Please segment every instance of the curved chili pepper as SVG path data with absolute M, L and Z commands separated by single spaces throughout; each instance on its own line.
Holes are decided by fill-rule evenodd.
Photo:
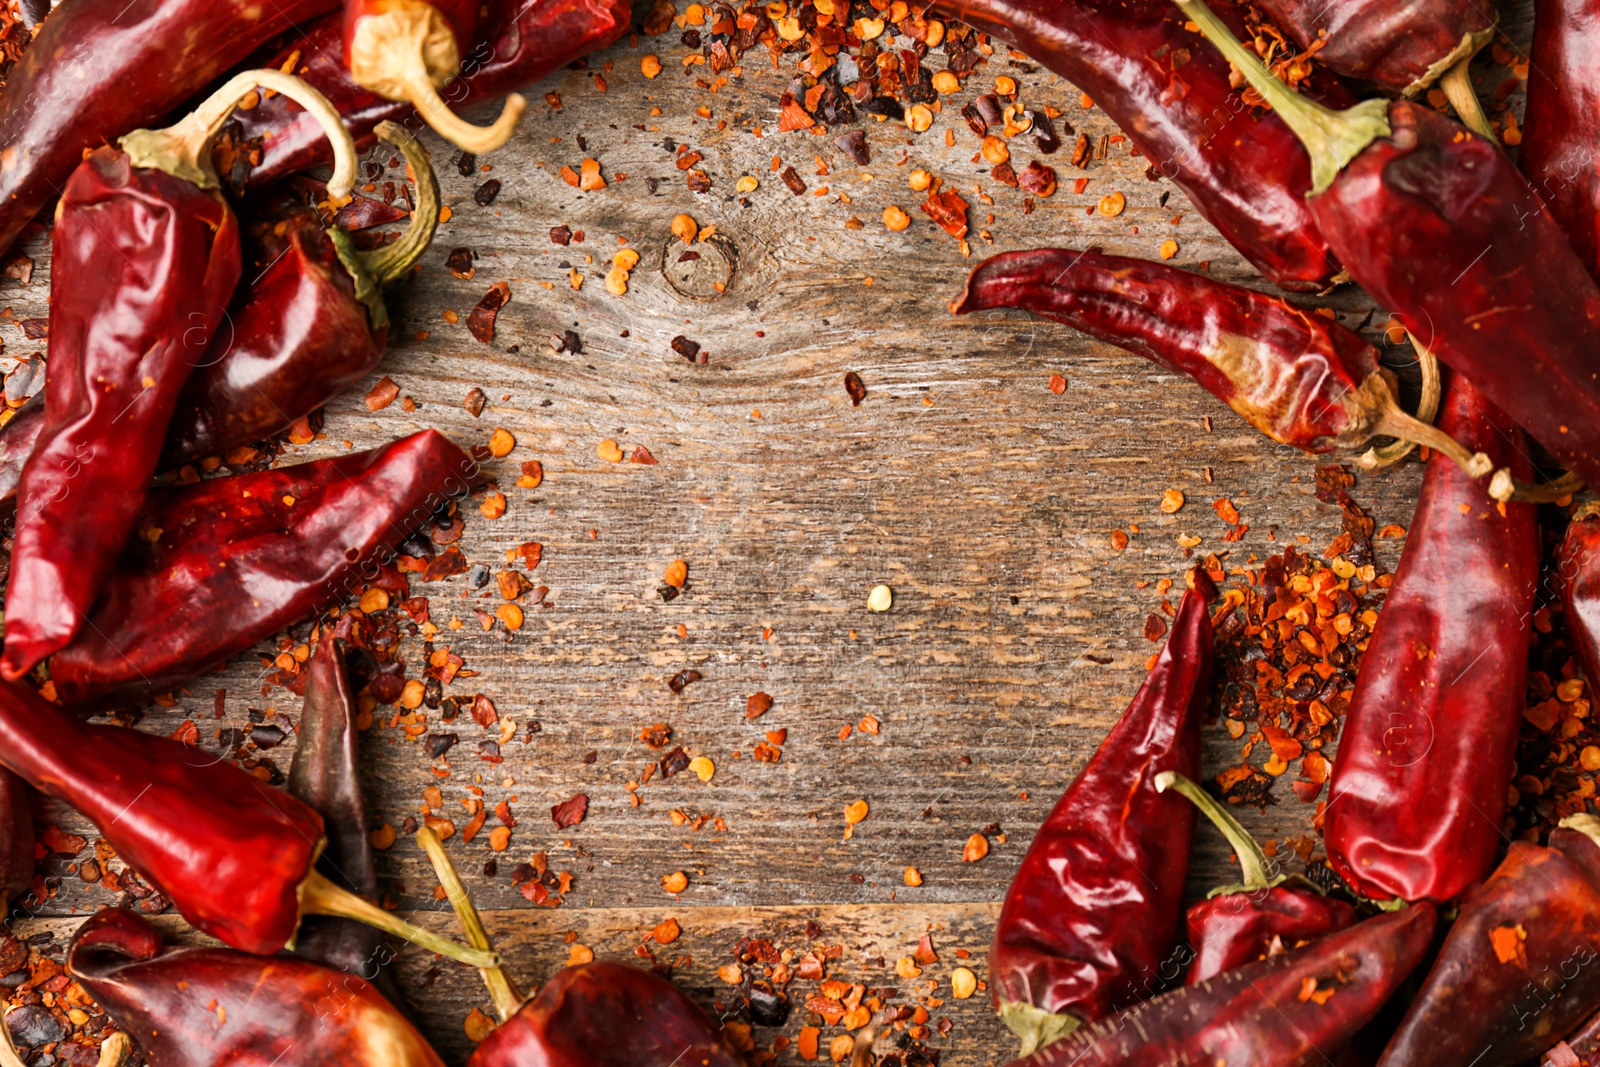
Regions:
M 1490 472 L 1484 457 L 1472 455 L 1447 435 L 1404 413 L 1396 403 L 1391 373 L 1379 367 L 1377 351 L 1354 332 L 1325 317 L 1299 309 L 1278 298 L 1147 261 L 1065 248 L 997 254 L 975 268 L 950 310 L 956 314 L 994 307 L 1019 307 L 1074 328 L 1188 376 L 1230 406 L 1265 435 L 1281 443 L 1315 452 L 1362 445 L 1378 434 L 1429 444 L 1480 475 Z
M 313 868 L 323 833 L 322 820 L 313 809 L 216 756 L 180 742 L 126 728 L 88 724 L 17 683 L 0 683 L 0 762 L 44 794 L 69 803 L 94 824 L 118 854 L 172 902 L 191 925 L 233 947 L 258 954 L 276 953 L 292 938 L 303 914 L 337 915 L 370 923 L 427 948 L 479 966 L 494 965 L 496 957 L 420 930 L 331 883 Z
M 1200 0 L 1175 0 L 1312 150 L 1313 183 L 1309 204 L 1320 230 L 1353 278 L 1445 363 L 1469 378 L 1490 400 L 1535 437 L 1571 471 L 1600 486 L 1600 379 L 1594 371 L 1594 352 L 1600 349 L 1600 290 L 1521 174 L 1495 145 L 1413 101 L 1368 101 L 1336 113 L 1286 89 Z M 1491 489 L 1497 499 L 1510 499 L 1510 481 L 1498 471 Z
M 1226 971 L 1293 948 L 1351 926 L 1356 919 L 1350 904 L 1331 898 L 1309 880 L 1284 874 L 1268 875 L 1269 861 L 1251 835 L 1220 804 L 1194 782 L 1174 772 L 1164 772 L 1155 778 L 1158 791 L 1174 788 L 1193 803 L 1229 841 L 1240 864 L 1244 881 L 1212 890 L 1206 899 L 1190 907 L 1185 915 L 1189 945 L 1195 955 L 1185 982 L 1191 986 L 1211 979 Z
M 344 600 L 372 566 L 451 497 L 468 489 L 477 472 L 475 462 L 441 434 L 428 429 L 381 448 L 320 461 L 152 491 L 130 541 L 76 639 L 48 662 L 59 700 L 80 710 L 118 707 L 146 700 L 214 667 L 305 616 Z
M 483 19 L 472 51 L 462 58 L 462 74 L 444 93 L 454 107 L 465 108 L 526 87 L 579 58 L 614 42 L 628 27 L 632 18 L 630 0 L 489 0 L 490 15 Z M 298 75 L 330 97 L 360 145 L 367 143 L 376 124 L 384 120 L 413 123 L 416 111 L 409 101 L 396 102 L 355 84 L 341 61 L 342 21 L 329 17 L 283 48 L 271 65 L 293 62 Z M 327 149 L 307 116 L 289 101 L 273 98 L 235 116 L 243 140 L 260 141 L 260 160 L 249 170 L 240 172 L 239 182 L 255 187 L 327 162 Z
M 1234 1067 L 1290 1067 L 1323 1062 L 1371 1020 L 1420 962 L 1430 942 L 1436 919 L 1434 907 L 1424 902 L 1395 913 L 1378 915 L 1305 947 L 1237 968 L 1197 985 L 1187 985 L 1090 1026 L 1015 1063 L 1014 1067 L 1167 1067 L 1189 1064 Z
M 458 118 L 438 92 L 461 72 L 462 49 L 473 43 L 481 0 L 346 0 L 344 11 L 344 57 L 352 82 L 392 100 L 409 102 L 437 133 L 467 152 L 482 153 L 501 147 L 512 134 L 526 107 L 526 100 L 515 92 L 507 98 L 501 116 L 489 127 L 476 127 Z
M 378 891 L 376 869 L 366 819 L 366 809 L 358 778 L 359 748 L 356 721 L 357 710 L 347 674 L 343 644 L 329 628 L 310 658 L 295 752 L 288 774 L 287 791 L 321 815 L 327 843 L 316 860 L 317 869 L 333 883 L 367 900 L 377 899 Z M 400 945 L 388 935 L 366 924 L 339 917 L 305 916 L 299 928 L 293 952 L 300 957 L 362 977 L 398 1008 L 406 1004 L 391 966 Z
M 1022 1039 L 1025 1054 L 1143 997 L 1155 986 L 1180 929 L 1183 887 L 1194 823 L 1194 809 L 1183 797 L 1159 794 L 1154 779 L 1165 770 L 1196 776 L 1199 766 L 1199 726 L 1208 698 L 1213 639 L 1204 595 L 1192 590 L 1184 594 L 1166 644 L 1135 699 L 1039 828 L 1007 893 L 988 958 L 993 1001 L 1008 1027 Z
M 1600 171 L 1594 163 L 1600 148 L 1593 126 L 1593 116 L 1600 113 L 1600 46 L 1593 31 L 1600 9 L 1595 0 L 1536 0 L 1529 66 L 1537 75 L 1529 78 L 1518 165 L 1567 237 L 1575 253 L 1592 274 L 1600 274 Z
M 1330 864 L 1361 896 L 1447 902 L 1488 874 L 1496 859 L 1524 704 L 1527 660 L 1540 555 L 1535 509 L 1532 504 L 1498 503 L 1452 463 L 1442 457 L 1430 459 L 1406 544 L 1361 667 L 1334 761 L 1324 831 Z M 1503 466 L 1525 474 L 1529 468 L 1521 432 L 1461 376 L 1453 376 L 1446 393 L 1440 427 Z
M 442 1067 L 442 1062 L 423 1037 L 381 994 L 359 977 L 291 957 L 262 957 L 231 950 L 205 947 L 165 948 L 156 929 L 135 911 L 107 907 L 88 919 L 74 935 L 66 960 L 70 974 L 117 1023 L 136 1038 L 146 1059 L 163 1067 L 210 1067 L 225 1063 L 255 1063 L 289 1067 L 335 1064 L 345 1067 Z
M 158 121 L 268 41 L 300 23 L 336 9 L 339 0 L 104 0 L 75 0 L 43 21 L 42 29 L 7 78 L 0 100 L 0 150 L 7 163 L 0 171 L 0 251 L 9 246 L 35 214 L 58 195 L 86 154 L 129 130 Z
M 247 90 L 263 85 L 303 99 L 339 146 L 339 167 L 330 186 L 339 196 L 350 190 L 356 151 L 329 104 L 295 79 L 276 71 L 252 71 L 235 77 L 184 120 L 166 131 L 137 130 L 120 139 L 125 151 L 97 150 L 72 174 L 58 206 L 53 241 L 50 356 L 46 373 L 44 427 L 21 475 L 0 677 L 17 679 L 71 640 L 112 568 L 141 508 L 179 392 L 220 322 L 241 270 L 235 217 L 219 194 L 209 158 L 210 141 Z
M 1147 159 L 1181 187 L 1201 214 L 1271 281 L 1288 290 L 1319 291 L 1330 286 L 1339 267 L 1313 222 L 1303 196 L 1312 179 L 1307 154 L 1276 114 L 1254 109 L 1231 83 L 1228 64 L 1210 50 L 1200 47 L 1166 0 L 940 0 L 933 9 L 1010 43 L 1078 86 L 1124 130 Z M 1319 93 L 1334 107 L 1351 101 L 1346 90 L 1329 77 L 1315 77 Z
M 1600 820 L 1585 815 L 1568 818 L 1551 834 L 1548 848 L 1517 840 L 1491 877 L 1467 896 L 1429 974 L 1381 1059 L 1379 1067 L 1511 1067 L 1537 1056 L 1584 1022 L 1600 1005 L 1600 877 Z

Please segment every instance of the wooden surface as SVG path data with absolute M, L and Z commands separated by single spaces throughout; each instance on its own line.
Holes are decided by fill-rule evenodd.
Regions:
M 470 444 L 505 426 L 518 448 L 494 467 L 510 507 L 494 522 L 469 507 L 463 551 L 494 570 L 524 540 L 545 545 L 534 581 L 550 592 L 507 643 L 479 628 L 470 611 L 499 604 L 494 587 L 470 594 L 463 576 L 424 586 L 435 619 L 467 623 L 440 637 L 477 672 L 450 692 L 485 692 L 520 729 L 498 766 L 477 761 L 478 728 L 463 716 L 448 780 L 437 780 L 421 747 L 379 719 L 362 752 L 374 823 L 399 827 L 434 783 L 458 827 L 468 784 L 480 781 L 488 807 L 512 796 L 518 824 L 494 878 L 482 875 L 488 835 L 448 844 L 519 978 L 536 985 L 568 958 L 567 932 L 603 957 L 626 958 L 660 919 L 676 915 L 685 930 L 677 979 L 710 1007 L 741 935 L 802 947 L 808 918 L 844 949 L 835 976 L 919 994 L 934 977 L 953 1029 L 932 1041 L 950 1067 L 1003 1062 L 1015 1048 L 980 996 L 949 1000 L 949 969 L 965 961 L 979 974 L 997 906 L 1033 831 L 1137 689 L 1153 646 L 1141 632 L 1159 597 L 1134 583 L 1183 575 L 1182 533 L 1240 565 L 1302 535 L 1319 551 L 1339 530 L 1339 512 L 1312 499 L 1313 459 L 1270 444 L 1190 382 L 1071 331 L 1015 313 L 948 314 L 962 277 L 985 253 L 1050 244 L 1099 244 L 1109 251 L 1150 257 L 1171 236 L 1183 267 L 1209 260 L 1214 277 L 1261 284 L 1167 182 L 1149 182 L 1124 141 L 1087 171 L 1088 189 L 1075 196 L 1067 151 L 1053 156 L 1063 188 L 1025 218 L 1020 193 L 990 181 L 957 108 L 1001 71 L 1017 76 L 1030 106 L 1054 105 L 1091 138 L 1114 130 L 1062 80 L 989 62 L 924 135 L 868 119 L 871 164 L 855 166 L 827 137 L 774 133 L 781 76 L 752 56 L 743 79 L 714 94 L 697 87 L 675 30 L 663 38 L 627 41 L 538 87 L 523 133 L 470 179 L 430 136 L 451 215 L 417 277 L 390 292 L 395 342 L 383 369 L 418 406 L 368 412 L 360 388 L 328 405 L 324 440 L 288 450 L 295 461 L 366 447 L 430 425 Z M 263 686 L 257 659 L 247 655 L 145 718 L 143 728 L 166 733 L 193 718 L 212 749 L 217 727 L 245 727 L 252 708 L 298 719 L 298 699 Z M 470 1050 L 462 1020 L 487 999 L 475 973 L 447 963 L 420 1000 L 424 1027 L 452 1063 Z M 905 175 L 926 166 L 973 202 L 973 259 L 918 212 Z M 405 837 L 379 857 L 407 913 L 445 929 L 421 852 Z M 678 211 L 711 225 L 738 262 L 722 294 L 706 280 L 713 256 L 680 265 L 667 226 Z M 657 721 L 717 772 L 649 781 L 634 809 L 625 788 L 657 757 L 637 736 Z M 60 889 L 35 927 L 63 934 L 112 895 L 81 883 L 58 856 L 47 865 Z M 511 884 L 510 869 L 539 850 L 575 880 L 560 909 L 533 909 Z M 1418 466 L 1361 479 L 1355 495 L 1383 523 L 1409 524 Z M 1276 806 L 1245 819 L 1264 838 L 1308 833 L 1310 811 L 1280 785 Z M 513 290 L 491 346 L 469 336 L 464 318 L 493 281 Z M 21 318 L 45 315 L 49 249 L 36 238 L 33 282 L 0 295 Z M 1202 831 L 1190 880 L 1193 893 L 1229 878 L 1220 839 Z M 624 297 L 607 293 L 602 278 L 621 237 L 643 256 Z M 892 970 L 929 929 L 942 959 L 913 984 Z M 688 192 L 670 143 L 704 151 L 712 192 Z M 611 185 L 581 194 L 557 170 L 596 157 Z M 659 465 L 605 462 L 595 450 L 604 438 L 650 450 Z M 558 831 L 548 808 L 581 791 L 591 799 L 582 825 Z M 679 557 L 689 564 L 690 590 L 669 604 L 657 592 L 665 566 Z M 1228 496 L 1251 530 L 1228 546 L 1211 500 Z M 1321 301 L 1356 325 L 1371 305 L 1349 286 Z M 827 196 L 793 196 L 770 167 L 776 155 Z M 750 750 L 773 728 L 789 731 L 779 764 L 754 763 Z M 1208 735 L 1208 773 L 1238 759 L 1220 725 Z M 459 281 L 443 265 L 455 246 L 478 252 L 477 277 Z M 1109 191 L 1125 192 L 1129 210 L 1114 220 L 1084 213 Z M 512 486 L 522 459 L 542 460 L 545 482 L 533 492 Z M 963 864 L 963 841 L 995 823 L 990 855 Z M 710 360 L 692 366 L 669 347 L 676 334 L 700 342 Z M 671 810 L 724 819 L 727 831 L 673 825 Z M 569 328 L 582 335 L 582 355 L 552 352 L 547 338 Z M 844 841 L 843 808 L 863 798 L 871 815 Z M 869 613 L 866 595 L 879 582 L 895 590 L 890 613 Z M 879 217 L 893 203 L 913 214 L 909 230 L 888 233 Z M 680 899 L 663 894 L 658 878 L 681 868 L 691 881 Z M 546 231 L 561 223 L 586 234 L 583 244 L 553 246 Z M 44 821 L 95 837 L 74 814 L 51 806 Z M 748 724 L 745 698 L 763 690 L 774 708 Z M 505 183 L 490 208 L 472 200 L 484 177 Z M 704 676 L 676 696 L 665 681 L 684 667 Z M 869 394 L 854 408 L 841 380 L 858 372 Z M 475 385 L 491 397 L 479 419 L 461 407 Z M 1171 517 L 1156 506 L 1170 486 L 1190 502 Z M 668 69 L 646 82 L 638 62 L 657 51 Z M 741 205 L 733 183 L 748 172 L 762 183 Z M 7 358 L 38 349 L 8 327 Z M 1110 533 L 1138 524 L 1127 550 L 1113 551 Z M 871 714 L 882 733 L 839 735 Z M 216 688 L 228 690 L 223 720 L 210 718 Z M 901 884 L 905 866 L 921 870 L 919 889 Z M 782 1033 L 792 1036 L 807 1016 L 798 1006 Z M 265 754 L 287 769 L 289 745 Z

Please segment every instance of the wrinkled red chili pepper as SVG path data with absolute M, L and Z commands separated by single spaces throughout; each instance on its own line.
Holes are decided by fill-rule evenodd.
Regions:
M 1529 67 L 1538 74 L 1529 78 L 1518 165 L 1565 234 L 1575 253 L 1592 274 L 1600 274 L 1600 168 L 1594 166 L 1600 147 L 1592 119 L 1600 110 L 1600 44 L 1593 31 L 1600 12 L 1597 0 L 1535 0 Z
M 438 431 L 425 430 L 382 448 L 304 464 L 152 491 L 131 539 L 78 636 L 48 662 L 59 700 L 83 711 L 136 704 L 210 669 L 309 614 L 342 601 L 362 582 L 362 575 L 447 500 L 470 487 L 477 465 Z
M 4 911 L 16 896 L 29 887 L 35 872 L 36 860 L 32 796 L 33 792 L 23 780 L 11 772 L 0 767 L 0 911 Z
M 1022 1039 L 1025 1054 L 1147 995 L 1168 975 L 1161 973 L 1180 930 L 1183 887 L 1194 823 L 1194 808 L 1180 796 L 1159 794 L 1154 779 L 1165 770 L 1195 776 L 1199 767 L 1199 725 L 1208 697 L 1213 638 L 1204 595 L 1192 590 L 1184 594 L 1166 644 L 1132 704 L 1069 787 L 1039 829 L 1007 893 L 988 959 L 992 998 L 1006 1025 Z
M 130 130 L 157 122 L 275 36 L 336 8 L 339 0 L 174 0 L 76 0 L 51 16 L 8 76 L 0 102 L 0 151 L 8 163 L 0 171 L 0 251 L 9 246 L 34 215 L 58 195 L 86 153 Z
M 276 953 L 292 938 L 303 914 L 338 915 L 367 922 L 428 948 L 479 966 L 494 965 L 496 957 L 415 928 L 328 881 L 313 868 L 324 830 L 316 811 L 215 755 L 177 741 L 125 728 L 89 724 L 17 683 L 0 683 L 0 762 L 44 794 L 69 803 L 94 824 L 120 856 L 172 902 L 191 925 L 233 947 L 258 954 Z
M 1324 1062 L 1373 1018 L 1417 965 L 1428 948 L 1435 923 L 1435 908 L 1424 902 L 1396 913 L 1382 914 L 1299 949 L 1240 967 L 1197 985 L 1188 985 L 1094 1024 L 1015 1063 L 1014 1067 L 1165 1067 L 1189 1064 L 1234 1067 L 1291 1067 Z
M 71 640 L 117 559 L 144 499 L 178 395 L 216 330 L 241 271 L 235 217 L 218 192 L 209 159 L 211 139 L 247 91 L 263 85 L 305 100 L 339 146 L 339 168 L 331 185 L 339 195 L 348 192 L 354 173 L 354 147 L 328 103 L 295 79 L 275 70 L 237 75 L 182 122 L 164 131 L 139 130 L 122 137 L 123 152 L 103 148 L 90 154 L 68 182 L 59 203 L 53 238 L 49 360 L 46 371 L 44 424 L 21 474 L 0 676 L 15 680 Z
M 1278 298 L 1147 261 L 1067 249 L 1046 249 L 998 254 L 976 267 L 951 309 L 956 315 L 993 307 L 1020 307 L 1074 328 L 1191 377 L 1270 438 L 1315 453 L 1362 445 L 1378 434 L 1424 443 L 1450 455 L 1478 475 L 1489 473 L 1483 457 L 1475 457 L 1443 433 L 1405 414 L 1396 403 L 1392 374 L 1378 365 L 1378 352 L 1354 332 L 1325 317 L 1299 309 Z
M 1549 848 L 1517 840 L 1490 878 L 1467 895 L 1427 977 L 1380 1061 L 1380 1067 L 1513 1067 L 1537 1056 L 1583 1023 L 1600 1005 L 1600 879 L 1600 819 L 1582 814 L 1565 820 L 1551 834 Z
M 260 957 L 228 949 L 204 947 L 165 948 L 156 929 L 135 911 L 107 907 L 88 919 L 74 935 L 66 960 L 70 973 L 121 1028 L 135 1037 L 146 1059 L 163 1067 L 209 1067 L 225 1063 L 258 1063 L 289 1067 L 334 1064 L 351 1067 L 442 1067 L 442 1062 L 419 1033 L 370 985 L 357 976 L 290 957 Z
M 1188 941 L 1194 956 L 1185 982 L 1192 985 L 1212 979 L 1224 972 L 1297 947 L 1353 925 L 1355 918 L 1351 905 L 1329 897 L 1313 883 L 1297 876 L 1269 874 L 1269 860 L 1255 840 L 1229 812 L 1194 782 L 1174 772 L 1164 772 L 1155 779 L 1158 790 L 1175 789 L 1190 800 L 1224 834 L 1240 864 L 1243 881 L 1213 889 L 1206 899 L 1190 907 L 1186 914 Z
M 1336 113 L 1286 89 L 1200 0 L 1175 0 L 1312 150 L 1313 181 L 1309 204 L 1322 232 L 1352 277 L 1442 361 L 1465 376 L 1566 466 L 1591 484 L 1600 484 L 1600 378 L 1594 371 L 1594 352 L 1600 349 L 1600 290 L 1526 180 L 1493 143 L 1417 103 L 1370 100 Z M 1509 499 L 1511 485 L 1497 472 L 1492 490 L 1498 499 Z
M 1535 508 L 1532 504 L 1498 503 L 1452 463 L 1439 456 L 1430 460 L 1402 556 L 1360 670 L 1334 762 L 1323 832 L 1331 865 L 1361 895 L 1381 899 L 1448 901 L 1489 873 L 1501 844 L 1501 831 L 1524 704 L 1527 660 L 1540 554 Z M 1459 374 L 1450 379 L 1439 424 L 1448 433 L 1491 456 L 1497 466 L 1527 474 L 1529 465 L 1521 432 Z
M 491 0 L 471 51 L 462 58 L 462 76 L 445 88 L 444 95 L 455 108 L 466 108 L 526 87 L 583 56 L 611 44 L 629 27 L 632 18 L 630 0 Z M 397 102 L 354 84 L 341 60 L 342 20 L 336 17 L 317 23 L 304 37 L 290 42 L 269 64 L 278 66 L 294 57 L 296 73 L 333 100 L 359 144 L 366 144 L 379 121 L 413 122 L 416 112 L 410 101 Z M 292 103 L 274 98 L 235 116 L 242 139 L 260 142 L 260 159 L 252 166 L 240 155 L 235 176 L 237 183 L 258 186 L 326 162 L 328 153 L 312 123 Z
M 462 51 L 474 42 L 481 0 L 345 0 L 343 40 L 346 67 L 353 83 L 392 100 L 408 102 L 437 133 L 467 152 L 482 153 L 501 147 L 513 132 L 527 104 L 523 97 L 515 92 L 508 97 L 500 117 L 489 127 L 476 127 L 459 118 L 438 92 L 461 72 Z
M 1312 179 L 1307 155 L 1291 131 L 1274 113 L 1253 108 L 1230 82 L 1229 65 L 1189 33 L 1168 0 L 939 0 L 932 9 L 1006 41 L 1077 85 L 1124 130 L 1151 165 L 1179 185 L 1206 219 L 1269 279 L 1288 290 L 1316 291 L 1328 288 L 1339 268 L 1302 198 Z M 1321 99 L 1339 107 L 1353 99 L 1337 80 L 1320 73 L 1310 79 Z

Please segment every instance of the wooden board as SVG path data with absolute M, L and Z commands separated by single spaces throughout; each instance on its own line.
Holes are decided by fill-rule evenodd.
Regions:
M 437 779 L 419 745 L 380 721 L 365 738 L 364 773 L 375 822 L 399 827 L 435 784 L 457 826 L 472 783 L 490 807 L 510 797 L 519 825 L 489 878 L 487 835 L 448 844 L 519 977 L 536 985 L 567 959 L 567 932 L 602 956 L 625 958 L 660 919 L 676 915 L 685 930 L 678 980 L 710 1007 L 737 939 L 762 935 L 798 947 L 807 918 L 843 949 L 840 977 L 914 992 L 892 969 L 931 928 L 942 960 L 928 970 L 954 1028 L 933 1043 L 952 1067 L 1005 1061 L 1014 1049 L 982 997 L 947 998 L 958 947 L 979 974 L 997 906 L 1033 831 L 1139 686 L 1152 645 L 1141 632 L 1160 598 L 1135 583 L 1180 577 L 1189 563 L 1175 537 L 1191 533 L 1238 565 L 1302 536 L 1319 551 L 1339 530 L 1339 513 L 1312 498 L 1313 459 L 1270 444 L 1189 381 L 1063 328 L 1008 312 L 953 318 L 945 308 L 969 268 L 991 251 L 1065 243 L 1148 257 L 1172 237 L 1183 267 L 1208 261 L 1214 277 L 1261 284 L 1168 182 L 1149 182 L 1124 141 L 1091 168 L 1081 196 L 1061 153 L 1062 190 L 1024 217 L 1020 193 L 988 181 L 971 132 L 949 106 L 926 135 L 868 121 L 872 163 L 857 167 L 826 137 L 773 133 L 783 75 L 755 69 L 716 94 L 699 88 L 673 32 L 614 48 L 538 87 L 523 134 L 470 179 L 430 137 L 451 214 L 417 276 L 391 293 L 395 346 L 382 369 L 417 406 L 368 412 L 361 386 L 328 406 L 324 439 L 288 451 L 293 461 L 333 455 L 432 425 L 469 444 L 504 426 L 518 447 L 493 467 L 510 507 L 494 522 L 469 509 L 463 551 L 494 570 L 525 540 L 545 546 L 534 580 L 550 593 L 508 642 L 482 631 L 471 612 L 499 604 L 493 584 L 474 594 L 462 576 L 425 587 L 435 619 L 466 623 L 440 637 L 477 672 L 451 692 L 487 694 L 519 728 L 500 765 L 477 761 L 478 728 L 463 716 L 449 779 Z M 194 719 L 206 747 L 257 710 L 297 721 L 299 706 L 248 655 L 145 717 L 144 728 L 167 734 Z M 424 1029 L 452 1063 L 470 1051 L 462 1021 L 486 997 L 474 972 L 447 963 L 420 999 Z M 925 166 L 973 201 L 973 258 L 918 213 L 906 176 Z M 422 853 L 404 837 L 379 858 L 406 915 L 445 929 Z M 634 809 L 627 788 L 657 756 L 637 738 L 656 722 L 717 768 L 710 783 L 688 774 L 644 784 Z M 46 866 L 58 891 L 28 930 L 67 934 L 84 912 L 113 901 L 55 857 Z M 1116 131 L 1059 78 L 1009 68 L 1031 106 L 1054 105 L 1091 138 Z M 1408 523 L 1420 472 L 1414 463 L 1360 481 L 1356 494 L 1381 524 Z M 540 850 L 575 880 L 560 909 L 533 909 L 511 884 L 510 869 Z M 1280 785 L 1275 806 L 1245 819 L 1264 838 L 1306 834 L 1310 811 Z M 668 222 L 679 211 L 715 228 L 720 255 L 680 264 Z M 33 283 L 0 293 L 20 319 L 46 314 L 49 249 L 36 238 Z M 466 313 L 497 280 L 513 291 L 490 346 L 467 334 Z M 1194 895 L 1230 877 L 1221 840 L 1202 832 L 1189 885 Z M 642 257 L 624 297 L 607 293 L 603 276 L 622 239 Z M 694 195 L 673 163 L 678 142 L 703 152 L 713 191 Z M 557 170 L 600 159 L 609 187 L 581 194 Z M 580 792 L 591 800 L 582 825 L 558 831 L 548 808 Z M 1319 301 L 1355 325 L 1372 307 L 1349 286 Z M 650 450 L 659 464 L 609 463 L 596 453 L 603 439 Z M 668 603 L 656 592 L 670 560 L 689 563 L 690 590 Z M 1230 546 L 1210 501 L 1226 496 L 1251 531 Z M 789 731 L 779 764 L 754 763 L 751 749 L 778 727 Z M 1238 749 L 1219 728 L 1207 738 L 1210 770 L 1236 761 Z M 443 261 L 458 246 L 478 253 L 476 278 L 455 279 Z M 544 463 L 544 484 L 529 492 L 512 486 L 524 458 Z M 992 824 L 990 855 L 963 864 L 962 842 Z M 709 361 L 692 366 L 669 346 L 681 334 L 702 344 Z M 1114 189 L 1129 199 L 1119 219 L 1085 212 Z M 51 805 L 44 822 L 95 837 L 75 814 Z M 844 841 L 844 806 L 867 799 L 871 815 Z M 891 203 L 914 215 L 910 229 L 892 234 L 879 220 Z M 868 612 L 868 590 L 882 582 L 895 590 L 891 612 Z M 582 336 L 582 354 L 552 351 L 547 339 L 570 328 Z M 810 186 L 795 197 L 772 170 L 778 156 Z M 663 894 L 658 878 L 681 868 L 691 883 L 678 900 Z M 746 698 L 763 690 L 775 704 L 758 722 L 745 721 Z M 547 232 L 560 223 L 585 233 L 582 244 L 553 246 Z M 651 82 L 639 72 L 643 53 L 659 51 L 667 71 Z M 675 695 L 665 681 L 687 667 L 704 677 Z M 489 176 L 504 186 L 487 209 L 472 194 Z M 1176 516 L 1157 509 L 1167 487 L 1190 500 Z M 473 386 L 491 398 L 477 419 L 461 407 Z M 859 373 L 868 397 L 853 407 L 841 380 Z M 997 60 L 973 76 L 960 101 L 1006 66 Z M 762 184 L 742 205 L 733 184 L 746 173 Z M 8 328 L 8 358 L 38 350 Z M 1139 526 L 1126 551 L 1112 549 L 1111 531 Z M 672 810 L 725 822 L 674 826 Z M 872 715 L 881 733 L 841 733 Z M 215 690 L 227 690 L 223 718 L 211 717 Z M 288 745 L 266 755 L 287 768 Z M 1526 17 L 1506 21 L 1526 41 Z

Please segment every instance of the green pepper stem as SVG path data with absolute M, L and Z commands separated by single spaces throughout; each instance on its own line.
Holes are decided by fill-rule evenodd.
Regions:
M 418 844 L 425 850 L 466 934 L 469 943 L 479 949 L 492 950 L 492 944 L 479 914 L 441 842 L 431 830 L 424 825 L 415 835 Z M 501 1022 L 507 1021 L 521 1005 L 524 997 L 500 965 L 479 969 L 488 989 Z
M 1174 789 L 1196 806 L 1226 838 L 1237 856 L 1244 878 L 1238 886 L 1228 887 L 1231 892 L 1251 892 L 1271 888 L 1286 880 L 1284 875 L 1273 876 L 1268 873 L 1269 861 L 1259 845 L 1248 831 L 1212 797 L 1191 780 L 1175 772 L 1167 771 L 1156 775 L 1155 786 L 1158 792 Z
M 1471 82 L 1469 69 L 1471 60 L 1470 56 L 1460 60 L 1446 71 L 1439 81 L 1439 86 L 1463 123 L 1469 128 L 1493 144 L 1499 143 L 1492 126 L 1483 110 L 1480 100 Z
M 406 274 L 430 245 L 440 220 L 440 190 L 427 151 L 413 134 L 401 124 L 385 120 L 374 129 L 380 139 L 396 147 L 409 166 L 416 186 L 416 202 L 409 226 L 397 241 L 361 256 L 364 268 L 380 285 L 391 283 Z
M 1019 1001 L 1003 1001 L 998 1008 L 1003 1023 L 1021 1040 L 1021 1056 L 1025 1057 L 1074 1033 L 1083 1023 L 1078 1017 L 1064 1013 L 1051 1013 L 1030 1003 Z
M 462 945 L 409 923 L 338 886 L 313 869 L 298 889 L 300 915 L 316 914 L 340 917 L 362 922 L 392 935 L 409 941 L 424 949 L 479 968 L 499 966 L 499 958 L 492 950 Z
M 1333 111 L 1291 90 L 1235 38 L 1231 30 L 1200 0 L 1175 0 L 1180 9 L 1197 25 L 1201 33 L 1214 44 L 1277 113 L 1303 143 L 1311 157 L 1313 182 L 1308 196 L 1317 195 L 1328 188 L 1341 170 L 1373 141 L 1391 133 L 1387 115 L 1388 103 L 1380 99 L 1363 101 L 1344 111 Z
M 162 130 L 138 129 L 122 137 L 119 143 L 135 166 L 159 169 L 208 190 L 221 188 L 211 160 L 211 143 L 247 93 L 256 88 L 271 89 L 302 105 L 322 127 L 333 147 L 334 171 L 328 183 L 329 194 L 339 199 L 349 196 L 355 182 L 357 157 L 354 143 L 337 110 L 321 93 L 296 77 L 277 70 L 263 69 L 243 72 L 235 76 L 176 124 Z

